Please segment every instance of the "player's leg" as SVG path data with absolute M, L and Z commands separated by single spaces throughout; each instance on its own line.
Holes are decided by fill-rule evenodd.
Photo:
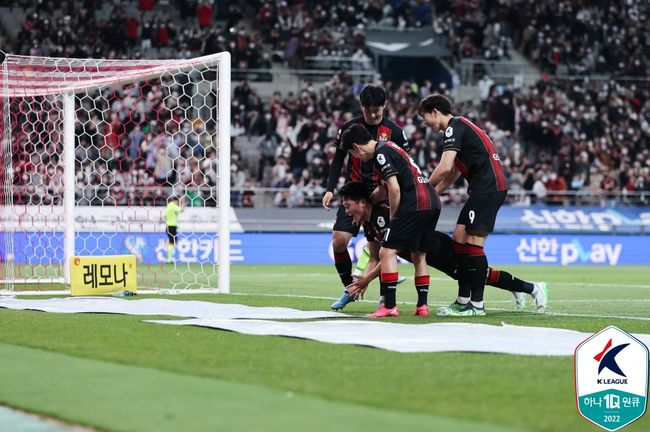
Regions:
M 413 315 L 418 316 L 429 316 L 428 305 L 428 297 L 430 278 L 428 271 L 428 266 L 426 260 L 426 253 L 417 251 L 419 252 L 412 252 L 411 257 L 415 270 L 415 285 L 417 293 L 417 303 Z
M 505 200 L 507 191 L 472 195 L 466 204 L 469 222 L 466 226 L 467 272 L 467 277 L 471 287 L 471 295 L 470 302 L 475 308 L 480 310 L 484 308 L 483 300 L 488 264 L 487 256 L 485 255 L 484 246 L 488 235 L 493 231 L 498 211 Z
M 340 279 L 344 287 L 352 283 L 352 262 L 348 250 L 348 245 L 352 237 L 351 233 L 343 231 L 333 231 L 332 236 L 332 241 L 335 266 Z
M 448 308 L 439 308 L 438 315 L 466 316 L 480 316 L 485 314 L 483 299 L 488 263 L 484 250 L 484 245 L 488 234 L 492 232 L 498 210 L 505 199 L 506 191 L 484 194 L 471 194 L 461 211 L 457 223 L 457 228 L 454 234 L 454 240 L 460 243 L 461 237 L 464 241 L 466 256 L 460 256 L 458 273 L 459 281 L 459 295 L 455 303 Z M 466 288 L 469 284 L 470 290 L 470 300 L 465 306 L 458 308 L 457 306 L 466 300 Z
M 351 272 L 352 264 L 350 256 L 347 247 L 352 236 L 352 234 L 344 231 L 333 231 L 332 240 L 335 266 L 340 279 L 344 287 L 343 293 L 339 299 L 331 305 L 331 308 L 335 310 L 341 310 L 348 304 L 356 300 L 348 294 L 348 292 L 346 287 L 351 284 L 353 280 Z
M 417 212 L 400 216 L 391 221 L 386 231 L 380 252 L 381 268 L 380 285 L 385 294 L 385 304 L 375 312 L 374 317 L 386 316 L 393 311 L 397 312 L 396 301 L 396 289 L 398 276 L 397 263 L 397 251 L 411 251 L 410 257 L 415 267 L 415 283 L 418 294 L 418 305 L 421 311 L 417 315 L 428 316 L 427 298 L 429 285 L 428 265 L 426 259 L 426 252 L 428 248 L 428 243 L 435 230 L 440 211 L 436 209 L 434 210 Z
M 352 237 L 356 236 L 359 230 L 359 226 L 353 223 L 353 217 L 345 213 L 345 208 L 341 205 L 338 210 L 332 234 L 332 243 L 335 266 L 340 279 L 344 287 L 344 291 L 340 299 L 331 305 L 331 308 L 336 310 L 343 309 L 349 303 L 356 300 L 346 292 L 345 287 L 351 284 L 353 280 L 352 273 L 352 261 L 348 251 L 348 246 Z
M 370 260 L 370 254 L 369 247 L 365 246 L 362 251 L 361 255 L 358 257 L 356 265 L 352 273 L 352 277 L 358 277 L 365 273 L 368 267 L 368 264 Z M 400 276 L 398 279 L 397 284 L 400 284 L 406 280 L 406 277 Z
M 416 306 L 413 315 L 418 316 L 429 316 L 428 297 L 430 279 L 427 259 L 430 248 L 438 245 L 438 234 L 435 230 L 439 218 L 440 212 L 439 208 L 418 215 L 418 220 L 414 230 L 410 234 L 411 260 L 415 268 L 415 286 L 418 298 Z M 442 258 L 443 254 L 437 254 Z M 449 261 L 454 260 L 450 257 Z M 443 259 L 440 261 L 447 261 Z
M 458 218 L 457 223 L 452 236 L 452 246 L 454 254 L 454 260 L 457 265 L 456 277 L 458 285 L 458 291 L 457 298 L 447 307 L 439 307 L 436 313 L 439 316 L 447 316 L 453 311 L 458 311 L 464 308 L 469 304 L 471 295 L 471 289 L 467 274 L 467 267 L 466 232 L 466 224 L 469 223 L 468 210 L 469 199 L 463 208 L 462 208 Z
M 488 264 L 487 258 L 484 251 L 484 245 L 488 235 L 468 234 L 466 238 L 467 264 L 467 280 L 471 288 L 470 304 L 475 308 L 479 310 L 484 310 L 484 305 L 483 298 L 485 286 L 485 275 L 487 274 Z
M 167 226 L 166 232 L 168 237 L 167 254 L 167 263 L 173 263 L 174 252 L 176 243 L 177 227 L 173 226 Z
M 457 279 L 458 283 L 458 292 L 456 300 L 449 306 L 452 308 L 459 308 L 470 302 L 471 289 L 467 277 L 467 252 L 465 244 L 466 242 L 466 233 L 465 224 L 461 223 L 462 211 L 458 222 L 454 230 L 452 247 L 455 255 L 455 259 L 458 264 L 458 275 Z
M 492 286 L 512 292 L 515 298 L 515 310 L 521 313 L 525 308 L 525 294 L 530 295 L 533 299 L 537 313 L 544 313 L 547 305 L 548 297 L 548 284 L 545 282 L 531 282 L 520 279 L 508 272 L 500 269 L 489 268 L 486 280 L 486 284 Z
M 398 274 L 397 265 L 397 250 L 389 247 L 382 246 L 380 250 L 380 261 L 381 265 L 380 284 L 380 292 L 383 293 L 384 300 L 384 304 L 379 306 L 376 312 L 367 316 L 373 318 L 390 317 L 399 317 L 399 311 L 396 305 L 396 294 Z
M 355 277 L 361 276 L 366 270 L 370 259 L 370 253 L 367 244 L 363 249 L 359 257 L 358 257 L 356 265 L 352 273 L 352 276 Z
M 349 241 L 359 233 L 359 226 L 354 224 L 352 216 L 346 214 L 344 207 L 341 205 L 338 210 L 332 234 L 332 242 L 335 265 L 341 281 L 344 287 L 352 283 L 352 261 L 348 250 Z
M 467 255 L 466 261 L 467 265 L 465 276 L 471 288 L 470 303 L 462 310 L 451 315 L 473 316 L 485 314 L 483 298 L 488 267 L 488 261 L 484 250 L 484 246 L 488 235 L 493 231 L 498 211 L 505 200 L 507 191 L 482 194 L 472 194 L 463 208 L 462 216 L 465 227 L 465 244 Z

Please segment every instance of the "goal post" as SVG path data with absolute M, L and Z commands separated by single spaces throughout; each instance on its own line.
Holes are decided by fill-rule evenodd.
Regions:
M 42 283 L 63 288 L 70 283 L 70 257 L 134 254 L 138 262 L 138 286 L 142 288 L 230 292 L 230 95 L 231 85 L 229 52 L 186 60 L 118 60 L 50 58 L 7 55 L 0 65 L 0 142 L 2 146 L 3 171 L 1 176 L 0 227 L 1 290 L 12 292 L 19 283 L 34 285 L 34 289 L 42 289 Z M 168 242 L 165 230 L 165 206 L 174 197 L 183 202 L 175 244 Z

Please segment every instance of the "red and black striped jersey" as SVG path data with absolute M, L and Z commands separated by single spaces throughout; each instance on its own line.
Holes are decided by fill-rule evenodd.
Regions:
M 335 143 L 336 149 L 335 155 L 331 163 L 327 186 L 327 191 L 333 191 L 336 186 L 347 152 L 341 149 L 341 143 L 342 133 L 350 127 L 357 124 L 363 125 L 370 133 L 374 140 L 379 142 L 392 141 L 409 152 L 409 144 L 404 131 L 391 120 L 384 117 L 380 123 L 376 125 L 369 125 L 365 123 L 363 116 L 358 116 L 345 123 L 338 131 Z M 372 161 L 364 163 L 357 158 L 350 155 L 348 159 L 346 181 L 361 181 L 367 184 L 370 192 L 376 187 L 379 181 L 374 170 L 374 165 Z
M 381 180 L 385 180 L 396 175 L 400 189 L 400 204 L 394 216 L 440 208 L 440 203 L 436 192 L 427 179 L 421 172 L 419 168 L 405 151 L 394 142 L 378 142 L 373 157 L 374 163 Z
M 451 119 L 444 133 L 443 144 L 443 151 L 456 151 L 455 164 L 469 184 L 467 193 L 485 193 L 507 190 L 507 185 L 500 162 L 499 156 L 491 140 L 483 130 L 464 117 L 458 116 Z
M 451 236 L 436 230 L 428 239 L 426 259 L 428 265 L 437 269 L 455 279 L 457 279 L 457 255 L 454 255 Z M 390 210 L 387 202 L 382 202 L 374 205 L 369 220 L 363 222 L 364 235 L 368 242 L 382 242 L 386 231 L 390 222 Z M 402 251 L 401 257 L 411 262 L 411 257 L 409 251 Z
M 390 222 L 390 210 L 388 202 L 381 202 L 374 205 L 370 217 L 370 221 L 364 221 L 363 224 L 364 234 L 368 242 L 379 242 L 383 241 L 384 236 Z

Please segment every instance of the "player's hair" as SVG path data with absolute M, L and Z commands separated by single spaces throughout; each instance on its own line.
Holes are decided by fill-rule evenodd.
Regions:
M 374 85 L 366 85 L 359 94 L 359 98 L 361 106 L 365 108 L 376 107 L 383 106 L 387 100 L 387 96 L 386 92 L 383 87 L 378 86 Z
M 368 201 L 370 199 L 367 186 L 360 182 L 348 182 L 342 186 L 339 192 L 342 199 L 349 199 L 355 201 L 359 201 L 363 199 Z
M 168 200 L 168 202 L 175 201 L 179 201 L 180 203 L 180 197 L 177 195 L 171 195 Z
M 450 99 L 443 95 L 439 94 L 433 94 L 421 100 L 417 108 L 418 114 L 422 115 L 426 113 L 431 113 L 435 109 L 439 111 L 443 114 L 453 114 L 452 103 Z
M 347 152 L 351 149 L 353 144 L 357 144 L 362 145 L 366 144 L 372 140 L 372 137 L 368 131 L 365 127 L 359 124 L 355 124 L 350 127 L 343 132 L 341 139 L 341 148 Z

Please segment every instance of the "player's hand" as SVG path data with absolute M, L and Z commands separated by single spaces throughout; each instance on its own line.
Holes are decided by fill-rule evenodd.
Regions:
M 329 205 L 331 201 L 333 196 L 333 192 L 329 191 L 327 191 L 324 195 L 322 199 L 322 205 L 325 209 L 329 211 L 330 209 Z
M 364 294 L 368 287 L 368 283 L 362 278 L 364 277 L 360 277 L 355 281 L 346 287 L 348 294 L 354 298 L 363 298 L 363 294 Z

